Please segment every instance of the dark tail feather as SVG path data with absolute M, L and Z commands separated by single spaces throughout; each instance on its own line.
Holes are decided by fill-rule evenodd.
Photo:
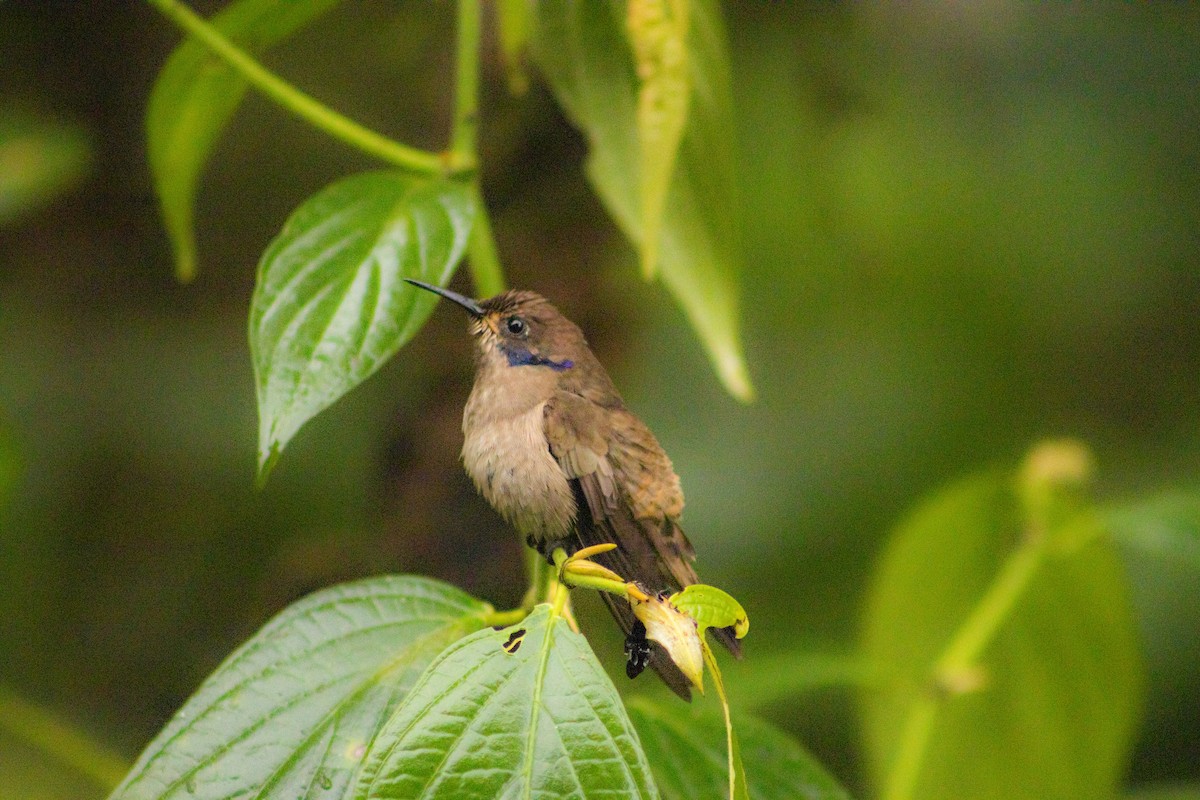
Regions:
M 651 647 L 649 665 L 673 692 L 686 701 L 691 701 L 690 682 L 683 674 L 660 645 L 655 642 L 648 642 Z M 608 608 L 624 633 L 628 637 L 634 627 L 635 618 L 628 601 L 603 591 L 602 596 Z
M 714 628 L 709 629 L 712 636 L 718 640 L 736 659 L 741 660 L 743 655 L 740 640 L 736 638 L 732 627 Z

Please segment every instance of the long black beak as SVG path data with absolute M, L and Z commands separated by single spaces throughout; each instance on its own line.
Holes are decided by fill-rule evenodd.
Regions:
M 420 281 L 412 279 L 404 278 L 406 282 L 439 295 L 461 306 L 474 316 L 479 317 L 484 316 L 485 312 L 476 301 L 450 290 Z

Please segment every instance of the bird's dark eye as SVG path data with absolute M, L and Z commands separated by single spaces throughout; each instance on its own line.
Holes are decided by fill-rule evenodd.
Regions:
M 522 335 L 527 331 L 527 326 L 524 320 L 519 317 L 514 316 L 506 319 L 505 325 L 509 333 L 515 335 Z

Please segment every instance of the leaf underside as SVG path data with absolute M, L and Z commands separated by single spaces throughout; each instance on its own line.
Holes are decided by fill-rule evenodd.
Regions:
M 725 737 L 723 716 L 708 709 L 691 707 L 685 710 L 676 703 L 667 706 L 643 697 L 628 700 L 628 709 L 664 800 L 691 800 L 695 798 L 720 798 L 728 795 L 727 755 L 724 748 Z M 756 800 L 849 800 L 849 795 L 829 773 L 791 737 L 764 721 L 744 715 L 734 717 L 750 797 Z

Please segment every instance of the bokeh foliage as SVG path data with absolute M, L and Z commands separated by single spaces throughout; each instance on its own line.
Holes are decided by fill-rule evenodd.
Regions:
M 484 184 L 512 281 L 550 294 L 585 327 L 633 407 L 646 418 L 673 457 L 689 499 L 686 521 L 707 578 L 736 590 L 755 620 L 748 662 L 805 669 L 813 653 L 850 649 L 873 564 L 891 528 L 934 489 L 990 463 L 1011 466 L 1038 437 L 1067 433 L 1089 442 L 1099 461 L 1096 495 L 1111 509 L 1133 595 L 1148 679 L 1143 728 L 1125 784 L 1196 780 L 1200 758 L 1195 549 L 1200 344 L 1198 259 L 1200 20 L 1190 7 L 1072 9 L 1015 5 L 976 7 L 724 8 L 732 49 L 746 351 L 760 401 L 746 409 L 721 392 L 682 317 L 660 290 L 637 283 L 637 261 L 589 194 L 578 167 L 583 146 L 537 79 L 525 98 L 508 98 L 499 60 L 486 73 Z M 82 189 L 0 228 L 0 416 L 21 468 L 0 531 L 0 678 L 133 755 L 219 660 L 289 599 L 338 579 L 400 570 L 433 573 L 500 602 L 515 600 L 516 548 L 458 474 L 456 428 L 470 368 L 459 319 L 434 320 L 424 336 L 298 439 L 265 495 L 253 495 L 253 386 L 243 329 L 254 263 L 292 208 L 339 175 L 377 165 L 320 137 L 251 96 L 203 182 L 198 209 L 205 271 L 187 291 L 168 280 L 169 249 L 151 207 L 140 120 L 151 78 L 176 39 L 146 8 L 69 10 L 50 4 L 0 5 L 1 100 L 87 130 L 95 151 Z M 270 64 L 353 116 L 417 142 L 438 142 L 450 19 L 418 6 L 363 2 L 331 15 L 272 54 Z M 848 689 L 774 697 L 771 712 L 852 786 L 867 786 Z M 76 776 L 65 775 L 60 794 L 25 750 L 3 747 L 0 774 L 30 774 L 48 797 L 80 795 Z

